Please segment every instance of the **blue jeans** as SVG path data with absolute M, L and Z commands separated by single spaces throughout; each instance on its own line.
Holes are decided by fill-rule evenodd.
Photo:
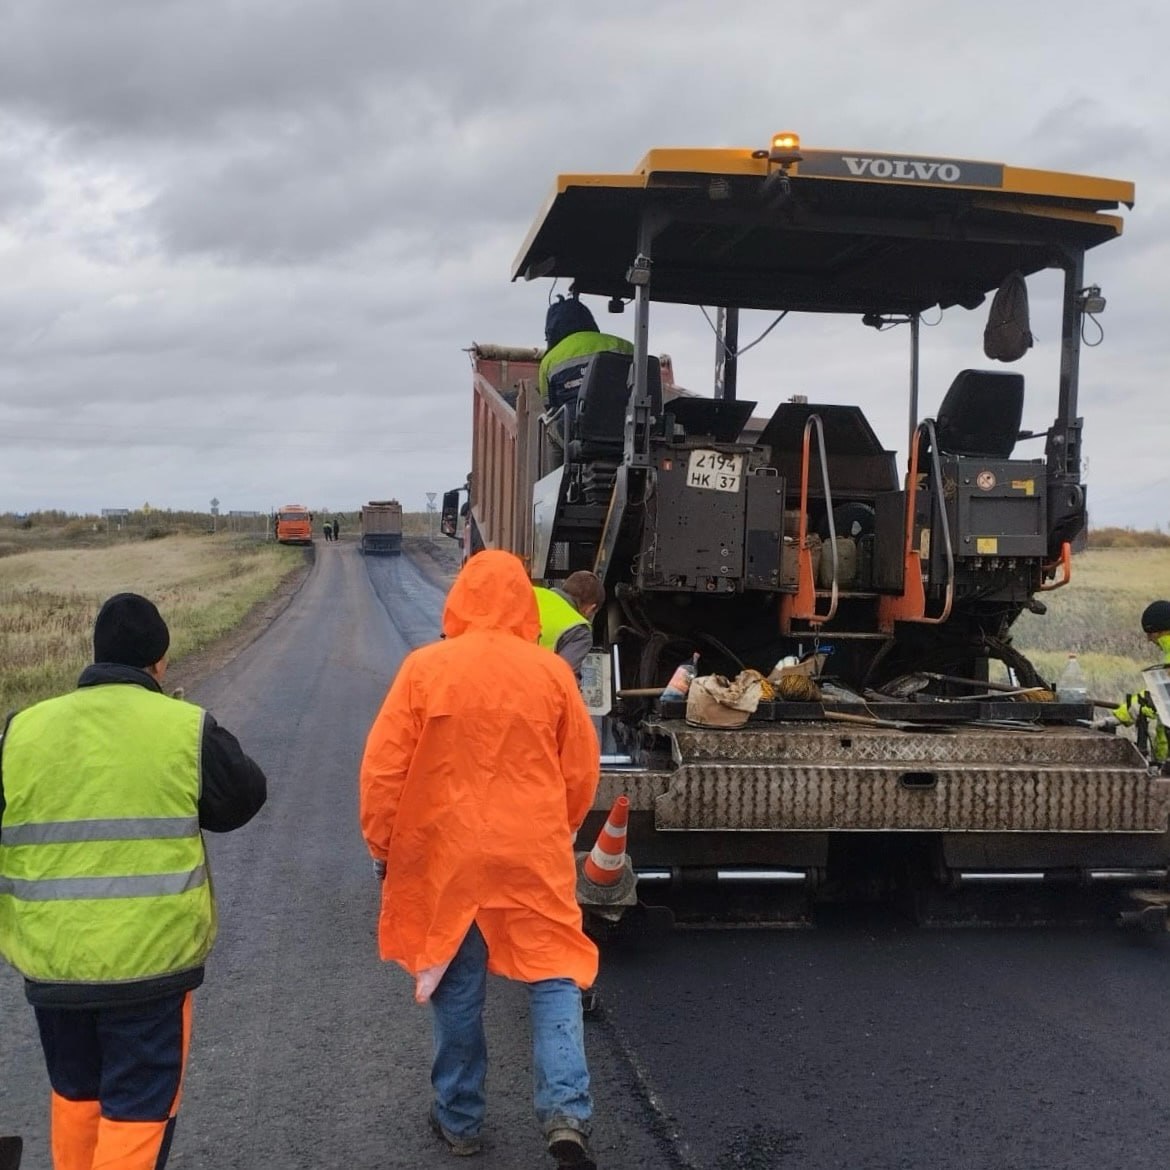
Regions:
M 478 1135 L 484 1119 L 487 1048 L 482 1016 L 487 984 L 487 947 L 477 926 L 472 925 L 432 997 L 434 1049 L 432 1076 L 437 1117 L 444 1129 L 461 1139 Z M 571 979 L 555 978 L 527 984 L 533 1045 L 534 1102 L 537 1119 L 546 1132 L 553 1121 L 588 1134 L 592 1108 L 584 1047 L 584 1034 L 580 991 Z

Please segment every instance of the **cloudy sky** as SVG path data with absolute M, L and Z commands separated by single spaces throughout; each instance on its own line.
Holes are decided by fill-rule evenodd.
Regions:
M 293 500 L 336 510 L 390 494 L 421 511 L 426 494 L 461 483 L 469 465 L 469 343 L 540 344 L 549 282 L 509 284 L 510 264 L 557 171 L 628 171 L 652 145 L 764 146 L 774 129 L 797 129 L 807 145 L 966 157 L 1134 180 L 1138 197 L 1123 239 L 1089 254 L 1087 274 L 1108 296 L 1104 343 L 1083 353 L 1081 400 L 1093 522 L 1170 525 L 1170 327 L 1170 155 L 1169 6 L 1159 0 L 987 0 L 957 6 L 919 0 L 557 2 L 547 0 L 0 0 L 0 511 L 140 507 L 266 509 Z M 898 448 L 905 426 L 906 337 L 845 323 L 784 324 L 742 361 L 740 394 L 770 406 L 791 394 L 863 404 L 887 446 Z M 667 309 L 652 321 L 652 349 L 672 354 L 680 383 L 707 390 L 715 343 L 698 309 Z M 923 412 L 930 413 L 958 367 L 979 364 L 982 321 L 950 319 L 923 331 Z M 1031 287 L 1038 347 L 1021 365 L 1030 389 L 1025 425 L 1046 427 L 1055 409 L 1053 288 Z M 745 313 L 740 342 L 751 341 L 769 320 Z M 628 333 L 630 318 L 609 318 L 594 304 L 602 327 Z

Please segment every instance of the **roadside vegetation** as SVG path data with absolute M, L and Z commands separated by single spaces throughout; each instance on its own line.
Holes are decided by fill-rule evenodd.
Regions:
M 1103 547 L 1093 546 L 1073 558 L 1071 583 L 1066 587 L 1038 595 L 1049 611 L 1042 616 L 1024 612 L 1013 627 L 1013 643 L 1031 659 L 1045 679 L 1056 680 L 1071 653 L 1076 653 L 1087 675 L 1092 697 L 1119 701 L 1128 692 L 1142 689 L 1141 669 L 1160 661 L 1160 652 L 1144 638 L 1140 630 L 1140 614 L 1151 600 L 1170 597 L 1170 539 L 1156 547 L 1140 547 L 1126 542 Z
M 239 624 L 254 604 L 271 595 L 285 578 L 303 564 L 304 550 L 285 547 L 228 532 L 214 535 L 181 535 L 144 539 L 115 534 L 100 540 L 60 534 L 53 538 L 43 527 L 35 539 L 22 541 L 28 530 L 13 535 L 8 525 L 0 524 L 0 543 L 19 545 L 0 558 L 0 716 L 44 697 L 71 689 L 81 669 L 92 659 L 92 622 L 103 599 L 120 591 L 137 591 L 155 600 L 171 628 L 171 661 L 207 646 Z
M 303 550 L 278 546 L 265 539 L 266 518 L 223 517 L 146 508 L 115 519 L 47 512 L 26 516 L 0 515 L 0 714 L 70 688 L 91 656 L 91 623 L 102 600 L 117 591 L 134 590 L 157 601 L 172 630 L 172 661 L 205 647 L 238 625 L 253 606 L 272 594 L 283 580 L 303 564 Z M 1118 699 L 1141 686 L 1140 671 L 1159 657 L 1139 631 L 1140 614 L 1151 599 L 1170 598 L 1170 534 L 1119 528 L 1094 529 L 1087 550 L 1074 557 L 1071 585 L 1039 595 L 1047 614 L 1024 613 L 1013 628 L 1014 642 L 1050 681 L 1057 679 L 1070 653 L 1078 654 L 1095 698 Z M 405 512 L 404 534 L 446 548 L 435 512 Z M 361 512 L 329 512 L 342 517 L 343 539 L 358 538 Z

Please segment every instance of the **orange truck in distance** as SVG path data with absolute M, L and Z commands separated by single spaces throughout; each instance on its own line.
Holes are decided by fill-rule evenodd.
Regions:
M 281 507 L 274 516 L 274 531 L 277 542 L 284 544 L 312 544 L 312 515 L 304 505 L 290 504 Z

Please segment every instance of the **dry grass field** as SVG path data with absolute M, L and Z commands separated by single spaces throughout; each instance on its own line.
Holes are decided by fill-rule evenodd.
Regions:
M 1141 635 L 1139 620 L 1144 607 L 1152 600 L 1170 597 L 1170 548 L 1091 548 L 1074 557 L 1072 582 L 1066 587 L 1039 595 L 1048 608 L 1047 615 L 1023 614 L 1014 627 L 1014 644 L 1026 653 L 1045 677 L 1052 679 L 1059 675 L 1069 652 L 1076 652 L 1089 678 L 1091 695 L 1119 699 L 1128 691 L 1141 689 L 1140 669 L 1160 661 L 1160 653 Z
M 204 648 L 238 625 L 255 603 L 271 595 L 282 581 L 302 564 L 303 552 L 227 533 L 213 535 L 179 532 L 160 539 L 145 539 L 137 532 L 108 536 L 87 519 L 62 526 L 39 525 L 29 530 L 0 524 L 0 715 L 37 699 L 69 689 L 89 657 L 92 620 L 102 599 L 124 589 L 142 593 L 156 600 L 172 628 L 172 660 Z M 1057 678 L 1069 652 L 1077 652 L 1089 678 L 1093 696 L 1113 700 L 1141 686 L 1140 671 L 1159 657 L 1139 632 L 1139 615 L 1150 600 L 1170 596 L 1170 547 L 1135 547 L 1123 541 L 1107 547 L 1090 549 L 1074 557 L 1072 584 L 1040 596 L 1049 609 L 1044 616 L 1025 613 L 1014 626 L 1014 643 L 1028 655 L 1047 679 Z M 436 518 L 426 513 L 407 514 L 405 528 L 419 537 L 431 531 Z
M 116 592 L 133 590 L 157 602 L 172 632 L 171 660 L 202 648 L 236 626 L 255 603 L 271 594 L 285 577 L 302 565 L 303 551 L 224 534 L 216 536 L 177 535 L 162 539 L 115 542 L 96 547 L 34 548 L 0 557 L 0 716 L 36 700 L 72 688 L 82 667 L 92 659 L 91 625 L 102 600 Z

